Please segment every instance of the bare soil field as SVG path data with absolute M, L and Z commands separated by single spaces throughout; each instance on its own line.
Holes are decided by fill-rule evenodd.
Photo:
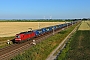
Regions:
M 78 30 L 90 30 L 90 21 L 82 21 L 82 23 L 79 28 Z
M 40 28 L 47 27 L 47 26 L 51 26 L 59 24 L 62 24 L 66 22 L 0 22 L 0 37 L 6 37 L 15 36 L 15 34 L 26 31 L 29 31 L 29 28 L 32 28 L 33 30 L 38 29 L 38 26 L 40 26 Z

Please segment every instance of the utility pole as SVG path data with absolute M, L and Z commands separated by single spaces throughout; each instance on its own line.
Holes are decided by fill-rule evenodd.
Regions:
M 53 36 L 54 34 L 54 25 L 53 27 Z
M 65 24 L 67 24 L 67 28 L 68 28 L 68 24 L 65 19 Z
M 68 22 L 67 24 L 67 29 L 68 27 Z
M 54 34 L 54 26 L 53 27 L 53 36 Z M 53 24 L 54 25 L 54 21 Z
M 73 22 L 72 20 L 72 24 L 73 26 Z
M 38 29 L 40 29 L 40 23 L 38 21 Z

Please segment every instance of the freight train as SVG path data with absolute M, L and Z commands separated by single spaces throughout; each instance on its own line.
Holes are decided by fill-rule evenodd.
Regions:
M 24 32 L 22 32 L 18 34 L 16 34 L 15 41 L 15 43 L 20 43 L 31 39 L 35 37 L 42 36 L 44 34 L 51 32 L 53 32 L 53 29 L 55 31 L 63 28 L 71 25 L 77 23 L 77 21 L 73 21 L 75 22 L 71 22 L 63 24 L 52 26 L 47 27 L 35 30 Z

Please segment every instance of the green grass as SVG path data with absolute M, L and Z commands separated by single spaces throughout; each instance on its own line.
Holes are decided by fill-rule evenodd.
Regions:
M 55 35 L 50 37 L 45 40 L 44 40 L 40 43 L 35 46 L 34 46 L 27 50 L 23 53 L 21 53 L 12 59 L 13 60 L 45 60 L 47 57 L 51 52 L 52 51 L 56 48 L 65 37 L 74 29 L 77 24 L 73 26 L 72 26 L 69 28 L 65 30 L 58 33 L 59 34 L 55 34 Z
M 15 38 L 13 37 L 0 37 L 0 44 L 1 42 L 0 47 L 1 48 L 8 46 L 10 45 L 7 44 L 7 40 L 11 40 Z M 9 43 L 14 44 L 12 42 Z
M 77 31 L 75 35 L 72 39 L 69 46 L 69 51 L 68 51 L 66 56 L 64 56 L 66 57 L 61 60 L 90 60 L 90 30 L 86 31 Z M 60 55 L 59 58 L 58 60 L 60 60 Z
M 74 33 L 70 40 L 67 42 L 66 46 L 62 51 L 60 55 L 58 56 L 57 60 L 64 60 L 67 53 L 70 48 L 70 43 L 73 39 L 75 37 L 72 37 L 76 34 Z
M 10 40 L 14 39 L 14 36 L 10 37 L 0 37 L 0 41 L 7 41 L 9 39 Z

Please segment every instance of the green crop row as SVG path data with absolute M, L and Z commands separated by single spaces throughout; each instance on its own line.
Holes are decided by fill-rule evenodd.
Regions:
M 70 46 L 66 48 L 69 48 L 69 50 L 66 54 L 66 56 L 64 56 L 64 58 L 62 60 L 90 60 L 90 30 L 86 31 L 77 31 L 73 38 L 72 39 L 69 45 Z M 58 60 L 61 60 L 60 57 L 60 55 Z M 63 54 L 63 53 L 62 52 L 62 54 Z
M 76 24 L 72 26 L 71 27 L 66 29 L 62 31 L 57 34 L 55 34 L 55 35 L 50 37 L 45 40 L 44 40 L 35 46 L 34 46 L 27 50 L 22 53 L 21 53 L 12 59 L 13 60 L 45 60 L 47 57 L 51 52 L 52 51 L 56 48 L 65 37 L 79 24 Z

